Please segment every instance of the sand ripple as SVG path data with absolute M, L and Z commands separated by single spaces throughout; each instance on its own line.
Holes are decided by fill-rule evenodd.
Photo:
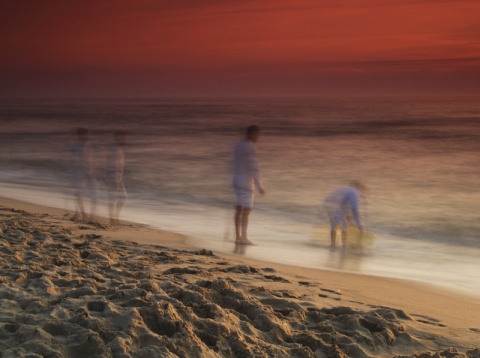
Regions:
M 432 352 L 424 340 L 428 333 L 409 328 L 415 322 L 407 312 L 385 307 L 362 310 L 350 307 L 347 302 L 342 302 L 341 294 L 308 282 L 296 282 L 274 275 L 273 270 L 233 264 L 207 250 L 193 251 L 167 249 L 157 246 L 143 246 L 120 240 L 107 242 L 98 235 L 76 235 L 75 230 L 56 218 L 54 224 L 50 217 L 3 208 L 0 235 L 0 357 L 137 357 L 335 357 L 480 357 L 480 350 L 451 348 L 449 340 L 431 338 L 436 347 L 445 347 Z M 329 301 L 328 306 L 317 305 L 318 300 Z M 278 289 L 264 287 L 273 281 Z M 335 307 L 330 302 L 339 302 Z

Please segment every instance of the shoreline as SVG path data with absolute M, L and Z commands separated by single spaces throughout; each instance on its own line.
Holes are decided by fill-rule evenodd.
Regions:
M 78 223 L 71 220 L 71 213 L 65 210 L 36 205 L 12 199 L 0 198 L 0 208 L 5 222 L 17 218 L 18 227 L 32 233 L 41 232 L 40 227 L 53 239 L 65 231 L 65 242 L 85 246 L 84 252 L 88 251 L 97 258 L 87 263 L 96 275 L 104 275 L 105 267 L 119 267 L 109 276 L 135 277 L 137 270 L 148 276 L 152 286 L 156 279 L 164 285 L 179 285 L 186 285 L 182 290 L 193 287 L 204 295 L 200 300 L 214 300 L 210 304 L 219 305 L 228 310 L 237 308 L 226 308 L 205 293 L 208 287 L 198 287 L 203 280 L 222 280 L 222 291 L 227 283 L 234 286 L 226 291 L 235 293 L 242 306 L 259 301 L 258 314 L 276 313 L 266 326 L 284 330 L 282 335 L 290 337 L 278 342 L 289 354 L 305 346 L 293 331 L 303 324 L 312 312 L 335 312 L 341 308 L 343 320 L 349 321 L 342 329 L 332 317 L 331 328 L 338 331 L 334 337 L 349 331 L 365 334 L 375 343 L 373 348 L 365 345 L 354 337 L 349 337 L 366 356 L 391 356 L 431 351 L 438 352 L 450 348 L 465 352 L 479 347 L 480 329 L 480 300 L 475 297 L 421 283 L 404 280 L 292 266 L 256 260 L 232 254 L 217 253 L 190 245 L 186 236 L 167 231 L 157 230 L 141 224 L 127 223 L 119 227 L 109 227 L 102 218 L 98 224 Z M 35 268 L 42 271 L 41 278 L 17 278 L 12 285 L 3 280 L 0 296 L 10 302 L 13 293 L 24 288 L 35 291 L 33 295 L 40 302 L 59 296 L 67 301 L 70 289 L 76 292 L 79 288 L 64 288 L 56 282 L 59 278 L 48 273 L 57 269 L 51 265 L 46 268 Z M 30 272 L 26 258 L 33 251 L 38 258 L 51 253 L 31 249 L 37 246 L 35 240 L 27 245 L 7 248 L 16 255 L 6 255 L 5 243 L 2 258 L 4 264 L 3 278 L 12 272 L 4 267 L 16 268 L 22 272 Z M 3 302 L 5 313 L 0 322 L 6 323 L 5 316 L 20 317 L 19 308 Z M 96 288 L 88 295 L 95 296 L 94 302 L 110 302 L 107 293 Z M 370 322 L 378 318 L 378 333 L 373 328 L 369 330 L 350 322 Z M 380 333 L 388 336 L 390 331 L 396 338 L 392 348 L 382 340 L 376 341 Z M 127 250 L 130 259 L 120 265 L 121 254 L 110 254 L 111 246 L 120 252 Z M 345 354 L 355 354 L 339 341 L 335 346 Z M 62 272 L 68 272 L 72 280 L 78 280 L 73 268 L 62 267 Z M 256 330 L 267 323 L 255 323 L 256 317 L 247 315 Z M 77 302 L 81 307 L 91 305 L 91 298 L 85 293 L 85 301 Z M 322 351 L 325 356 L 334 356 L 321 348 L 319 343 L 308 349 Z M 243 330 L 244 338 L 261 337 L 258 332 L 250 336 L 250 330 Z M 196 308 L 196 299 L 188 298 L 183 304 Z M 37 302 L 35 312 L 52 312 Z M 231 319 L 228 331 L 237 330 L 236 319 Z M 286 342 L 291 339 L 301 346 L 290 347 Z M 99 311 L 87 310 L 93 320 Z M 55 317 L 55 322 L 69 320 L 74 318 Z M 111 349 L 104 341 L 97 349 Z M 129 290 L 136 290 L 135 280 L 129 284 Z M 268 344 L 263 352 L 274 352 Z M 107 313 L 100 315 L 109 324 Z M 163 281 L 166 272 L 173 276 Z M 9 227 L 3 234 L 16 231 Z M 123 347 L 125 351 L 132 351 L 133 347 Z M 123 288 L 130 281 L 124 278 Z M 97 280 L 108 281 L 106 276 Z M 176 342 L 179 353 L 181 344 Z M 166 344 L 157 342 L 156 347 Z M 71 254 L 73 249 L 64 249 Z M 177 298 L 178 293 L 168 299 Z M 273 343 L 262 338 L 262 342 Z M 65 243 L 54 244 L 63 247 Z M 246 344 L 247 350 L 253 348 Z
M 334 283 L 339 278 L 346 277 L 348 282 L 355 281 L 357 277 L 374 281 L 370 290 L 378 283 L 389 282 L 409 286 L 414 290 L 421 290 L 430 291 L 447 296 L 453 295 L 477 301 L 480 305 L 480 297 L 470 292 L 457 292 L 455 288 L 442 286 L 425 282 L 403 278 L 372 275 L 359 272 L 350 272 L 332 269 L 327 269 L 286 264 L 243 256 L 242 251 L 251 246 L 240 246 L 228 241 L 223 243 L 239 250 L 232 250 L 232 254 L 207 248 L 217 254 L 241 262 L 255 263 L 257 265 L 266 265 L 296 272 L 305 271 L 308 275 L 327 274 L 335 277 Z M 95 221 L 103 226 L 103 237 L 108 240 L 113 240 L 121 236 L 126 240 L 142 245 L 156 245 L 160 244 L 171 249 L 188 249 L 192 250 L 205 249 L 202 244 L 204 240 L 190 237 L 186 235 L 169 230 L 165 230 L 146 224 L 122 220 L 120 226 L 110 226 L 106 217 L 97 216 Z M 10 207 L 14 209 L 51 215 L 73 216 L 73 211 L 29 202 L 24 200 L 13 199 L 0 196 L 0 207 Z M 85 232 L 93 234 L 97 231 L 93 228 Z
M 377 240 L 375 249 L 362 252 L 348 250 L 344 253 L 340 250 L 330 251 L 327 242 L 322 239 L 328 235 L 327 226 L 312 229 L 308 234 L 304 227 L 299 227 L 297 232 L 290 232 L 295 240 L 290 241 L 284 237 L 274 242 L 270 239 L 278 234 L 269 228 L 260 228 L 254 224 L 262 221 L 262 217 L 256 217 L 251 227 L 256 236 L 253 240 L 260 245 L 243 247 L 238 250 L 233 246 L 230 215 L 223 209 L 212 212 L 193 211 L 184 213 L 163 209 L 152 211 L 142 207 L 127 205 L 123 213 L 124 221 L 146 226 L 156 230 L 176 233 L 185 237 L 184 244 L 193 247 L 199 247 L 214 251 L 223 255 L 232 255 L 264 262 L 275 262 L 280 264 L 328 271 L 404 280 L 438 288 L 444 290 L 480 298 L 480 282 L 477 277 L 477 256 L 480 252 L 480 248 L 471 249 L 438 243 L 424 242 L 406 238 L 382 237 Z M 34 205 L 55 207 L 65 211 L 73 210 L 74 204 L 71 196 L 22 185 L 4 183 L 0 196 L 7 196 L 11 199 L 35 203 Z M 99 202 L 97 206 L 99 217 L 109 215 L 105 210 L 106 203 Z M 319 230 L 324 231 L 322 238 L 318 237 Z M 192 225 L 184 225 L 185 222 L 192 222 Z M 210 225 L 201 224 L 208 221 Z

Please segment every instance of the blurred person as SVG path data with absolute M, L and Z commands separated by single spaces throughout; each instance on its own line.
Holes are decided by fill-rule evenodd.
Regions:
M 362 199 L 366 197 L 366 188 L 364 184 L 356 180 L 351 182 L 349 186 L 339 187 L 330 192 L 324 200 L 324 207 L 328 215 L 330 223 L 330 230 L 331 247 L 335 249 L 336 245 L 337 228 L 341 229 L 342 248 L 346 248 L 347 242 L 347 232 L 349 224 L 353 221 L 361 233 L 365 232 L 360 212 L 360 203 Z
M 120 215 L 127 197 L 127 194 L 124 185 L 123 178 L 125 162 L 124 151 L 123 147 L 127 144 L 127 134 L 123 131 L 116 131 L 113 136 L 113 143 L 110 147 L 107 157 L 105 171 L 105 183 L 107 188 L 108 208 L 111 225 L 118 225 Z
M 233 187 L 236 197 L 236 209 L 234 218 L 235 226 L 235 232 L 236 238 L 235 243 L 241 245 L 250 245 L 254 244 L 247 238 L 247 232 L 249 217 L 253 206 L 255 187 L 262 195 L 266 192 L 262 185 L 257 155 L 256 144 L 260 135 L 260 129 L 257 125 L 252 125 L 247 128 L 245 138 L 235 146 L 233 162 Z
M 95 220 L 95 215 L 97 195 L 97 191 L 94 173 L 95 169 L 93 153 L 89 143 L 89 130 L 85 128 L 78 128 L 76 132 L 77 138 L 77 142 L 72 145 L 71 150 L 71 157 L 72 179 L 75 190 L 76 204 L 76 219 L 85 221 L 90 220 Z M 86 216 L 84 205 L 84 198 L 90 198 L 90 216 Z

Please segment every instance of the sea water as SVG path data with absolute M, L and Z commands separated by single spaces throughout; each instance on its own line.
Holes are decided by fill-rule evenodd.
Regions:
M 74 204 L 69 178 L 70 166 L 69 150 L 75 139 L 75 128 L 84 127 L 91 131 L 90 142 L 95 151 L 96 172 L 98 177 L 99 213 L 106 216 L 105 191 L 101 181 L 108 147 L 111 143 L 113 131 L 120 129 L 129 133 L 126 149 L 125 183 L 129 197 L 121 218 L 186 234 L 192 244 L 222 252 L 233 252 L 233 209 L 235 201 L 231 186 L 231 163 L 233 146 L 243 137 L 245 128 L 255 122 L 263 131 L 257 147 L 266 196 L 257 195 L 249 229 L 249 238 L 257 244 L 236 253 L 259 259 L 289 264 L 419 280 L 462 290 L 480 295 L 480 190 L 478 186 L 480 173 L 480 98 L 263 98 L 255 99 L 29 99 L 1 100 L 0 117 L 0 195 L 74 210 Z M 364 252 L 328 250 L 328 222 L 321 205 L 329 191 L 354 179 L 363 181 L 368 187 L 367 205 L 363 208 L 367 229 L 377 236 L 376 248 Z M 318 237 L 318 226 L 326 228 L 324 237 Z

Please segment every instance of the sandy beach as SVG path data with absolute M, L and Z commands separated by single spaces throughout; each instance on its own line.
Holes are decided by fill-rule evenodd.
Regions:
M 408 281 L 302 268 L 257 261 L 240 256 L 225 254 L 190 246 L 184 236 L 132 223 L 110 228 L 101 218 L 99 222 L 75 222 L 71 212 L 0 198 L 0 283 L 0 357 L 426 357 L 480 357 L 480 298 Z

